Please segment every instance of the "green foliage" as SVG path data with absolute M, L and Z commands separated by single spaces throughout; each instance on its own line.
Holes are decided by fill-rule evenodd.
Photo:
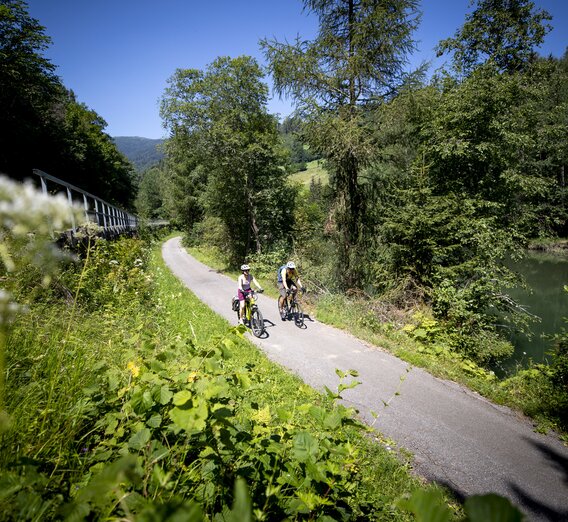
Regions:
M 320 518 L 330 520 L 364 520 L 383 515 L 390 519 L 406 519 L 392 506 L 400 490 L 415 482 L 386 454 L 360 433 L 351 411 L 331 402 L 357 382 L 342 382 L 354 373 L 337 371 L 341 380 L 337 390 L 327 400 L 276 369 L 242 340 L 242 329 L 226 330 L 225 323 L 184 292 L 176 279 L 155 268 L 151 275 L 158 285 L 148 294 L 147 251 L 133 239 L 125 239 L 115 244 L 100 242 L 85 251 L 79 272 L 67 271 L 64 278 L 77 294 L 76 308 L 61 302 L 31 303 L 28 315 L 17 322 L 9 338 L 7 396 L 13 426 L 2 434 L 0 519 L 62 518 L 69 520 L 130 517 L 133 521 L 181 517 L 185 520 L 221 519 L 226 520 Z
M 465 516 L 462 522 L 521 522 L 524 518 L 522 513 L 506 499 L 494 494 L 472 496 L 467 499 L 464 506 Z M 453 519 L 452 514 L 443 501 L 439 492 L 435 490 L 426 491 L 418 490 L 409 497 L 399 501 L 399 506 L 413 514 L 418 522 L 448 522 Z
M 341 264 L 341 284 L 348 288 L 359 285 L 359 265 L 351 258 L 358 245 L 364 205 L 361 195 L 359 176 L 361 171 L 373 157 L 372 137 L 366 124 L 364 106 L 370 100 L 385 97 L 398 81 L 406 53 L 412 49 L 411 33 L 417 23 L 417 2 L 410 0 L 393 1 L 387 10 L 380 2 L 350 2 L 348 8 L 341 1 L 323 2 L 306 0 L 303 5 L 319 18 L 319 34 L 311 41 L 302 40 L 299 35 L 293 44 L 266 40 L 261 43 L 274 79 L 275 90 L 280 94 L 289 95 L 295 102 L 305 121 L 302 133 L 311 150 L 328 160 L 336 204 L 333 209 L 334 235 L 338 253 L 336 262 Z M 389 33 L 389 41 L 386 45 L 383 36 Z
M 160 147 L 164 141 L 163 139 L 152 139 L 135 136 L 120 136 L 112 138 L 118 149 L 133 165 L 138 173 L 143 173 L 148 170 L 159 165 L 164 158 L 164 154 Z
M 155 166 L 143 173 L 138 188 L 137 197 L 135 203 L 137 213 L 140 217 L 150 219 L 163 218 L 167 217 L 166 210 L 164 207 L 164 199 L 167 198 L 163 184 L 163 171 Z
M 261 81 L 262 72 L 256 61 L 249 57 L 218 58 L 205 70 L 178 70 L 171 79 L 161 102 L 161 115 L 172 136 L 165 149 L 179 157 L 171 159 L 175 165 L 188 160 L 193 168 L 205 168 L 206 178 L 199 201 L 208 215 L 221 219 L 225 226 L 230 240 L 228 253 L 232 263 L 237 264 L 251 251 L 259 252 L 269 244 L 284 237 L 289 230 L 290 210 L 286 204 L 289 191 L 285 184 L 285 171 L 279 167 L 280 160 L 276 119 L 266 112 L 268 90 Z M 187 223 L 191 226 L 198 220 L 191 220 Z
M 538 61 L 523 73 L 495 75 L 491 69 L 481 67 L 460 84 L 448 79 L 442 85 L 433 109 L 423 123 L 422 134 L 425 156 L 422 160 L 433 188 L 440 195 L 465 193 L 469 197 L 500 204 L 491 212 L 499 217 L 503 225 L 531 236 L 553 234 L 562 231 L 566 220 L 566 207 L 562 200 L 565 189 L 562 173 L 566 160 L 565 136 L 566 130 L 564 123 L 567 112 L 565 83 L 568 79 L 556 61 Z
M 534 2 L 527 0 L 476 0 L 476 7 L 472 13 L 466 15 L 466 21 L 453 37 L 439 42 L 437 51 L 439 56 L 446 52 L 453 52 L 454 65 L 459 72 L 467 74 L 479 64 L 489 63 L 499 71 L 515 72 L 527 66 L 535 57 L 534 48 L 542 44 L 545 36 L 552 28 L 547 22 L 553 18 L 546 11 L 536 8 Z
M 123 237 L 117 240 L 107 240 L 99 238 L 93 238 L 88 241 L 80 255 L 84 261 L 63 274 L 62 281 L 67 284 L 73 294 L 78 293 L 80 297 L 82 306 L 92 309 L 103 308 L 111 306 L 118 306 L 127 308 L 133 293 L 141 303 L 150 298 L 151 286 L 151 279 L 144 268 L 147 264 L 147 250 L 141 242 L 136 239 Z

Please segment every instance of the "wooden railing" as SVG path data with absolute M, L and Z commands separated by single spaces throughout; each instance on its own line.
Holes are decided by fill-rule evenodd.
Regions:
M 114 235 L 136 230 L 139 224 L 138 217 L 110 204 L 103 200 L 73 185 L 48 174 L 38 169 L 32 170 L 40 179 L 42 190 L 44 194 L 51 194 L 60 192 L 63 190 L 66 194 L 70 205 L 77 204 L 82 205 L 84 209 L 85 221 L 94 223 L 101 227 L 103 233 Z M 78 224 L 72 214 L 72 232 L 77 233 Z

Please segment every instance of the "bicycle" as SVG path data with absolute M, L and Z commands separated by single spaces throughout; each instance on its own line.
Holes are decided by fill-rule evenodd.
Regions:
M 252 290 L 246 295 L 245 300 L 244 315 L 243 320 L 245 324 L 251 328 L 253 334 L 257 337 L 262 336 L 265 331 L 264 320 L 256 302 L 255 291 Z M 239 308 L 236 308 L 237 318 L 239 320 Z M 264 291 L 259 290 L 258 293 L 262 293 Z
M 287 295 L 284 301 L 284 305 L 283 309 L 285 313 L 287 319 L 293 318 L 296 326 L 300 328 L 304 326 L 304 315 L 303 310 L 297 298 L 297 291 L 288 290 Z

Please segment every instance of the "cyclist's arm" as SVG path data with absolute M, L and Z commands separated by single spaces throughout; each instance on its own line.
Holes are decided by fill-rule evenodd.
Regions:
M 297 276 L 296 281 L 297 286 L 301 289 L 303 289 L 303 285 L 299 277 L 300 276 Z
M 262 290 L 262 286 L 258 282 L 254 276 L 252 278 L 252 283 L 255 284 L 256 287 L 260 290 Z
M 281 273 L 282 283 L 285 289 L 288 290 L 287 281 L 287 271 L 284 267 Z
M 240 275 L 238 278 L 238 289 L 242 291 L 244 294 L 243 282 L 244 284 L 244 275 Z

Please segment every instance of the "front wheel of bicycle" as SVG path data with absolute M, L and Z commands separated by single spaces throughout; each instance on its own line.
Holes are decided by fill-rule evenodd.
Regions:
M 256 337 L 260 337 L 264 332 L 265 328 L 264 327 L 264 321 L 261 312 L 257 309 L 252 313 L 251 318 L 251 328 L 253 333 Z
M 303 311 L 299 303 L 295 302 L 292 306 L 290 311 L 292 316 L 294 320 L 295 325 L 298 327 L 303 327 L 304 325 L 304 316 Z

